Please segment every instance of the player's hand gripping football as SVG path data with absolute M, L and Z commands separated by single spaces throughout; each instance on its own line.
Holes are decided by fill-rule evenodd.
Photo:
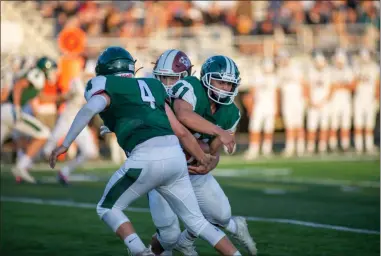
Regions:
M 202 175 L 206 174 L 212 170 L 212 166 L 214 166 L 214 160 L 216 160 L 216 156 L 211 155 L 209 154 L 205 154 L 205 158 L 197 164 L 198 165 L 188 166 L 188 170 L 190 174 Z
M 57 159 L 60 155 L 66 153 L 68 149 L 68 148 L 62 145 L 53 150 L 50 156 L 49 160 L 49 164 L 52 169 L 54 169 L 55 165 L 56 165 Z

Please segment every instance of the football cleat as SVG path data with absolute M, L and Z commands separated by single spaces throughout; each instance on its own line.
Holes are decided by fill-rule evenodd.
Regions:
M 13 167 L 11 171 L 12 171 L 12 174 L 16 177 L 16 181 L 19 180 L 20 180 L 19 178 L 24 181 L 34 184 L 37 183 L 34 177 L 30 175 L 28 171 L 26 169 L 22 169 L 17 167 Z
M 155 256 L 155 255 L 151 250 L 150 248 L 146 248 L 143 252 L 137 254 L 137 256 Z
M 198 256 L 198 254 L 195 249 L 195 246 L 193 245 L 186 245 L 177 243 L 174 248 L 174 250 L 179 252 L 183 254 L 185 256 Z
M 249 255 L 257 255 L 257 250 L 256 245 L 248 230 L 247 225 L 246 219 L 243 217 L 232 217 L 233 221 L 235 222 L 237 226 L 237 230 L 236 234 L 232 234 L 232 237 L 249 252 Z
M 65 186 L 68 186 L 69 185 L 68 178 L 69 177 L 66 177 L 60 170 L 57 175 L 57 179 L 59 183 Z

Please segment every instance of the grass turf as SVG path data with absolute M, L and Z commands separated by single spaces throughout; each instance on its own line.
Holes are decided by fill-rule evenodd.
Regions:
M 230 200 L 233 214 L 238 215 L 290 219 L 379 231 L 380 220 L 379 161 L 344 161 L 326 162 L 322 161 L 308 162 L 288 162 L 275 159 L 265 162 L 252 164 L 244 163 L 237 157 L 222 161 L 216 173 L 217 178 Z M 46 205 L 37 205 L 14 202 L 1 202 L 0 255 L 127 255 L 124 246 L 98 218 L 94 209 L 84 209 Z M 258 245 L 260 255 L 379 255 L 380 247 L 380 236 L 278 223 L 249 221 L 249 228 Z M 116 167 L 96 169 L 88 166 L 80 174 L 95 175 L 102 178 L 97 182 L 74 182 L 67 189 L 52 182 L 36 186 L 27 184 L 15 185 L 10 173 L 6 170 L 1 173 L 1 195 L 11 197 L 23 197 L 66 200 L 96 204 L 103 192 L 107 179 Z M 145 243 L 149 243 L 151 236 L 155 230 L 149 213 L 126 212 Z M 204 241 L 197 241 L 197 249 L 200 255 L 216 255 Z M 43 179 L 56 176 L 54 172 L 36 172 L 35 176 Z M 134 203 L 133 207 L 147 207 L 147 201 L 145 196 Z

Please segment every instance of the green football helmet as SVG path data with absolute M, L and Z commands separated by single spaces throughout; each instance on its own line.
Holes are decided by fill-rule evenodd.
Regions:
M 128 51 L 121 47 L 107 47 L 101 54 L 98 58 L 95 70 L 97 76 L 102 75 L 108 75 L 125 74 L 133 76 L 135 75 L 135 63 L 136 61 Z
M 36 67 L 42 71 L 45 75 L 46 79 L 52 82 L 55 82 L 56 80 L 57 68 L 57 63 L 53 60 L 47 57 L 43 57 L 39 59 L 38 59 L 36 63 Z
M 207 93 L 209 98 L 217 103 L 221 104 L 226 105 L 233 103 L 235 97 L 238 93 L 238 87 L 240 83 L 240 73 L 237 66 L 233 60 L 228 57 L 220 55 L 216 55 L 207 59 L 202 66 L 200 76 L 202 83 L 207 89 Z M 233 85 L 231 91 L 222 90 L 212 85 L 211 80 L 218 80 L 232 83 Z

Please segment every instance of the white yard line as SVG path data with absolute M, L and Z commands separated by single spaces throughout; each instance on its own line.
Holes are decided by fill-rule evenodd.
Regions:
M 304 226 L 313 228 L 317 228 L 354 233 L 367 234 L 373 234 L 378 235 L 381 233 L 375 230 L 361 229 L 326 224 L 322 224 L 289 219 L 265 218 L 249 216 L 245 217 L 248 221 L 265 222 L 276 223 L 280 223 Z M 96 206 L 95 204 L 87 203 L 82 203 L 73 201 L 63 200 L 47 200 L 39 198 L 12 197 L 1 196 L 0 201 L 5 202 L 11 202 L 26 203 L 40 205 L 44 205 L 63 206 L 77 208 L 94 209 L 95 211 Z M 150 209 L 146 208 L 129 207 L 126 211 L 137 212 L 144 212 L 148 213 Z
M 286 184 L 293 183 L 311 185 L 337 186 L 351 186 L 369 188 L 380 188 L 380 183 L 377 181 L 356 181 L 346 180 L 330 179 L 314 178 L 292 177 L 287 177 L 287 169 L 281 170 L 283 169 L 278 169 L 278 174 L 274 170 L 268 174 L 261 175 L 261 173 L 257 171 L 252 173 L 250 169 L 216 169 L 213 173 L 214 176 L 219 177 L 246 177 L 250 179 L 248 180 L 259 182 L 271 182 L 284 183 Z M 251 175 L 256 173 L 256 176 Z M 267 171 L 264 169 L 264 173 Z

